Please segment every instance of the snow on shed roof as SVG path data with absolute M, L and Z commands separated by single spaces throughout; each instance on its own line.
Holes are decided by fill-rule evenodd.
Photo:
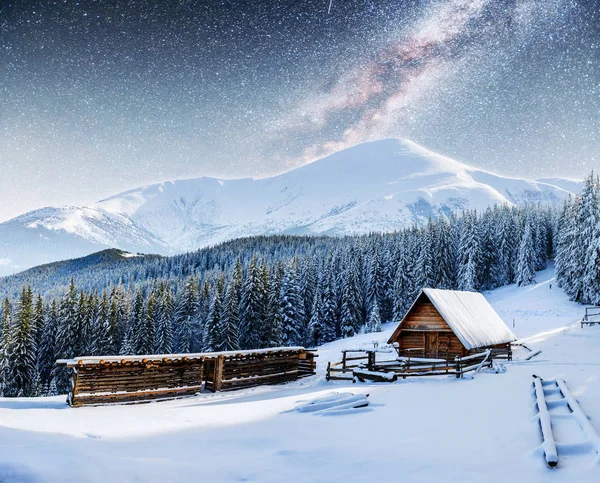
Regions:
M 463 291 L 445 290 L 426 288 L 421 292 L 426 295 L 449 326 L 467 350 L 511 342 L 516 340 L 515 336 L 481 293 Z

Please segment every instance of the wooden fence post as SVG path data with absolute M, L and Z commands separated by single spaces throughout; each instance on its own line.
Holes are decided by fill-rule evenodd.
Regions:
M 225 356 L 220 354 L 215 362 L 214 383 L 214 392 L 221 391 L 223 379 L 223 372 L 224 362 Z

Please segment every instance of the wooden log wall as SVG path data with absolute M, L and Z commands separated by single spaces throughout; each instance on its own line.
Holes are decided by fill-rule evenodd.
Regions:
M 69 404 L 74 407 L 89 404 L 100 404 L 143 401 L 185 396 L 195 394 L 202 389 L 204 358 L 192 359 L 180 359 L 157 361 L 144 361 L 100 362 L 96 364 L 79 364 L 71 366 L 72 372 L 72 388 L 69 398 Z
M 283 349 L 268 351 L 241 351 L 237 353 L 209 353 L 184 356 L 161 357 L 151 356 L 141 359 L 129 357 L 119 360 L 113 357 L 106 361 L 86 358 L 57 362 L 72 369 L 72 389 L 67 400 L 71 406 L 98 404 L 142 402 L 151 400 L 180 397 L 196 394 L 203 389 L 211 391 L 228 391 L 268 384 L 279 384 L 315 374 L 316 370 L 315 352 L 299 348 Z

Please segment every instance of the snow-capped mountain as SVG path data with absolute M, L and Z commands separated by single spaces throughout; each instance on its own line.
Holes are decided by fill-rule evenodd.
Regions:
M 160 183 L 123 192 L 87 207 L 64 207 L 35 210 L 0 224 L 0 274 L 7 274 L 42 263 L 85 255 L 111 246 L 132 252 L 169 254 L 191 250 L 242 236 L 270 234 L 360 234 L 375 231 L 392 231 L 400 227 L 467 207 L 484 208 L 495 203 L 521 204 L 528 202 L 559 203 L 579 186 L 577 181 L 556 178 L 536 181 L 505 177 L 481 170 L 437 154 L 406 140 L 390 139 L 358 145 L 278 176 L 262 179 L 224 180 L 206 177 Z

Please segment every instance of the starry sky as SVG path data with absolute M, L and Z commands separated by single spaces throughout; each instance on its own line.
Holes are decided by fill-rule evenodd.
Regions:
M 163 180 L 207 175 L 229 178 L 275 175 L 356 143 L 390 137 L 403 137 L 469 164 L 506 174 L 526 177 L 583 176 L 600 162 L 600 0 L 108 0 L 0 1 L 0 221 L 35 208 L 50 205 L 88 203 L 129 188 Z

